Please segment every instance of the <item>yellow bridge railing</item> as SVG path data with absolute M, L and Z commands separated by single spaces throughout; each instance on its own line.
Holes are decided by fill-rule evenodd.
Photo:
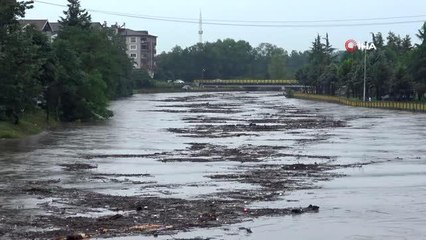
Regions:
M 218 79 L 214 80 L 194 80 L 194 83 L 205 85 L 296 85 L 300 83 L 296 80 L 270 80 L 250 79 L 235 79 L 225 80 Z
M 389 109 L 403 110 L 412 111 L 421 111 L 426 112 L 426 103 L 406 102 L 382 101 L 371 101 L 366 102 L 348 99 L 348 98 L 332 96 L 301 93 L 295 92 L 297 93 L 293 93 L 293 97 L 302 99 L 322 101 L 341 104 L 356 107 L 376 108 Z

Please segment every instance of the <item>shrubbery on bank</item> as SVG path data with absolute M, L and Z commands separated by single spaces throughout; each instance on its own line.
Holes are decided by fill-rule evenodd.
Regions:
M 63 121 L 90 120 L 110 117 L 113 113 L 107 109 L 109 100 L 131 95 L 134 87 L 131 76 L 133 65 L 126 53 L 126 47 L 123 39 L 110 28 L 92 25 L 90 15 L 84 10 L 80 9 L 80 4 L 78 0 L 69 0 L 68 8 L 60 22 L 61 26 L 58 35 L 52 42 L 42 33 L 29 26 L 23 26 L 18 22 L 18 18 L 24 17 L 26 10 L 32 8 L 32 1 L 6 1 L 1 3 L 0 29 L 0 115 L 4 115 L 2 121 L 19 124 L 27 112 L 34 112 L 43 109 L 48 118 Z

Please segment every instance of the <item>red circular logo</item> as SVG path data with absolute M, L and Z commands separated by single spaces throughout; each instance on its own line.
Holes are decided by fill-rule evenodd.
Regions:
M 357 43 L 355 40 L 351 39 L 349 41 L 348 39 L 345 43 L 345 47 L 347 52 L 352 53 L 354 53 L 357 49 L 358 48 Z

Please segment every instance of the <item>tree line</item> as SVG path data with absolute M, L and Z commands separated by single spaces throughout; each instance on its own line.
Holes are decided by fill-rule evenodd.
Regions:
M 362 99 L 364 90 L 364 69 L 366 66 L 366 97 L 378 100 L 399 100 L 404 101 L 417 99 L 422 101 L 426 92 L 426 24 L 424 24 L 417 35 L 420 40 L 419 44 L 413 44 L 409 35 L 402 37 L 390 31 L 386 38 L 380 33 L 371 33 L 371 41 L 378 49 L 367 52 L 360 50 L 353 53 L 337 51 L 330 45 L 328 34 L 323 38 L 319 35 L 316 37 L 308 54 L 308 64 L 296 72 L 296 78 L 301 83 L 311 87 L 311 91 L 318 94 L 336 95 Z
M 196 79 L 294 79 L 296 71 L 305 65 L 308 60 L 308 52 L 303 52 L 293 51 L 289 53 L 284 49 L 269 43 L 263 43 L 256 47 L 252 47 L 247 41 L 236 41 L 232 39 L 226 39 L 213 42 L 201 43 L 185 48 L 178 46 L 174 47 L 170 52 L 164 52 L 157 56 L 157 71 L 156 78 L 162 80 L 172 80 L 181 79 L 185 81 L 192 81 Z
M 19 119 L 23 114 L 40 108 L 45 110 L 48 118 L 53 118 L 63 121 L 68 121 L 107 118 L 112 114 L 107 108 L 108 100 L 131 95 L 133 89 L 132 72 L 133 64 L 126 54 L 126 46 L 123 39 L 111 29 L 106 27 L 94 26 L 87 11 L 81 9 L 79 0 L 68 0 L 68 10 L 64 11 L 64 16 L 60 20 L 60 30 L 56 38 L 52 41 L 44 34 L 30 26 L 22 26 L 17 19 L 25 17 L 25 11 L 33 7 L 33 1 L 2 0 L 0 7 L 0 120 L 9 120 L 19 123 Z
M 288 52 L 284 49 L 268 43 L 263 43 L 256 47 L 252 47 L 247 41 L 236 41 L 232 39 L 219 40 L 215 42 L 200 43 L 186 48 L 177 46 L 169 52 L 164 52 L 157 56 L 157 71 L 156 78 L 160 80 L 169 80 L 181 79 L 187 81 L 199 79 L 297 79 L 301 83 L 310 87 L 310 91 L 320 94 L 336 95 L 362 99 L 364 80 L 364 52 L 359 50 L 354 53 L 336 50 L 330 43 L 328 33 L 323 37 L 319 35 L 314 39 L 311 49 L 303 52 L 295 51 Z M 372 33 L 372 41 L 378 50 L 367 52 L 366 91 L 368 97 L 379 100 L 383 99 L 402 100 L 424 99 L 426 91 L 426 25 L 424 25 L 417 35 L 422 43 L 413 45 L 409 35 L 402 37 L 391 32 L 385 37 L 380 33 Z

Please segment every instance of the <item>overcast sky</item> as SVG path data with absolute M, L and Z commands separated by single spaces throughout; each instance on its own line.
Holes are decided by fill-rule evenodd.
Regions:
M 88 9 L 123 13 L 127 14 L 199 19 L 200 8 L 206 22 L 210 19 L 249 21 L 257 21 L 248 24 L 262 24 L 262 21 L 297 21 L 361 19 L 424 15 L 423 17 L 409 18 L 401 18 L 369 21 L 367 23 L 411 21 L 415 20 L 426 21 L 426 0 L 358 0 L 352 1 L 330 0 L 201 0 L 81 0 L 82 7 Z M 246 40 L 256 47 L 259 43 L 268 42 L 290 50 L 307 50 L 318 32 L 321 36 L 328 32 L 332 45 L 338 49 L 344 49 L 344 42 L 348 39 L 363 41 L 370 39 L 370 32 L 379 32 L 386 33 L 390 31 L 403 35 L 409 34 L 417 42 L 415 35 L 423 23 L 419 22 L 392 25 L 337 27 L 288 27 L 284 28 L 270 27 L 243 27 L 204 25 L 204 41 L 215 41 L 219 39 L 232 38 L 238 40 Z M 93 21 L 102 22 L 107 21 L 109 25 L 117 22 L 121 24 L 125 23 L 127 28 L 135 30 L 147 30 L 152 34 L 158 36 L 158 51 L 168 51 L 174 46 L 179 45 L 184 47 L 194 45 L 198 40 L 198 24 L 169 22 L 110 15 L 90 11 Z M 33 9 L 27 12 L 26 19 L 48 19 L 55 22 L 66 8 L 40 3 L 36 1 Z M 67 0 L 42 0 L 46 2 L 67 5 Z M 325 22 L 321 24 L 348 24 L 360 22 Z M 306 25 L 314 23 L 302 23 Z

